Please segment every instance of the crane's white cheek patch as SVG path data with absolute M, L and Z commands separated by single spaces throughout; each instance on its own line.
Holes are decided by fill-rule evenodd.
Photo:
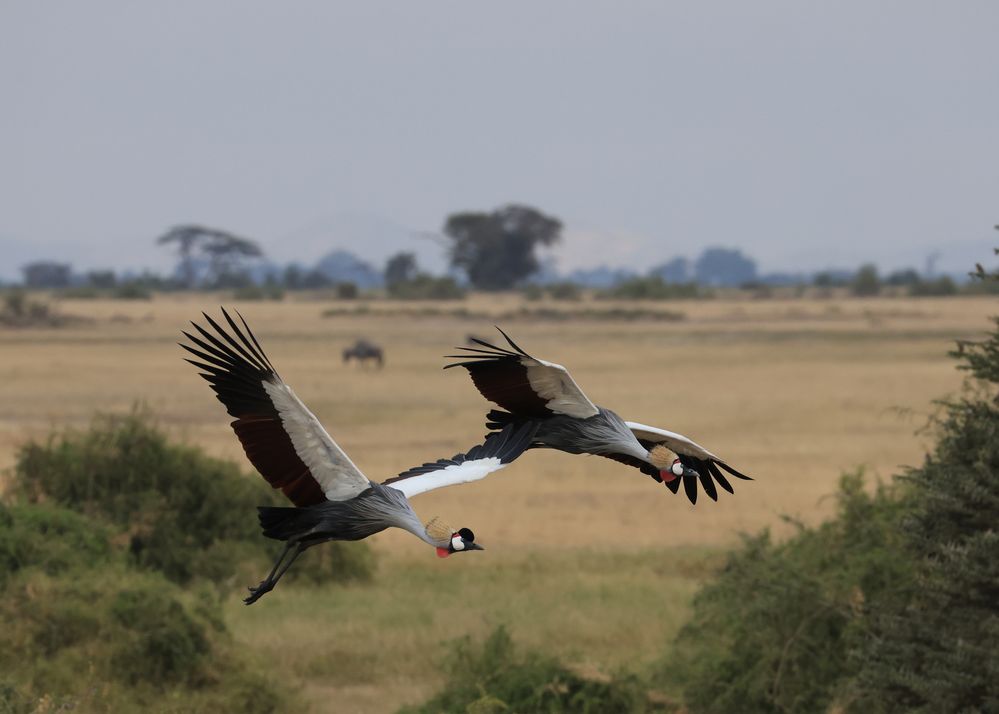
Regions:
M 460 551 L 464 550 L 465 546 L 464 542 L 460 537 L 455 537 L 451 539 L 451 544 L 454 551 Z
M 679 460 L 675 460 L 671 468 L 672 472 L 677 476 L 682 476 L 684 472 L 684 468 L 682 464 Z

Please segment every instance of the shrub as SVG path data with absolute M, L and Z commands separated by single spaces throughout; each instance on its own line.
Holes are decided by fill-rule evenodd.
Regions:
M 46 504 L 36 505 L 18 504 L 7 507 L 0 504 L 0 590 L 12 575 L 23 568 L 34 567 L 50 574 L 57 574 L 71 569 L 93 567 L 112 558 L 107 529 L 100 524 L 72 511 Z
M 422 705 L 403 709 L 406 714 L 465 714 L 469 712 L 517 712 L 523 714 L 557 712 L 590 712 L 594 714 L 633 713 L 647 711 L 646 693 L 635 679 L 585 678 L 554 660 L 535 652 L 517 653 L 508 632 L 501 625 L 477 648 L 466 638 L 457 642 L 452 648 L 450 660 L 446 665 L 450 677 L 444 689 Z
M 220 623 L 219 603 L 192 599 L 158 574 L 129 572 L 119 564 L 55 577 L 26 570 L 7 585 L 0 602 L 0 668 L 13 684 L 0 687 L 0 713 L 6 701 L 14 712 L 19 702 L 49 701 L 51 707 L 33 706 L 29 711 L 68 709 L 88 711 L 136 711 L 153 706 L 156 711 L 197 712 L 235 711 L 274 712 L 284 699 L 293 708 L 295 699 L 254 668 L 243 656 Z
M 891 489 L 880 485 L 871 496 L 865 492 L 860 472 L 842 478 L 836 519 L 815 528 L 799 527 L 799 535 L 780 545 L 773 544 L 767 532 L 746 539 L 743 548 L 732 554 L 722 571 L 698 593 L 693 602 L 693 615 L 659 667 L 659 677 L 673 688 L 682 688 L 690 712 L 811 712 L 828 710 L 847 682 L 863 665 L 849 656 L 863 642 L 863 614 L 871 607 L 900 598 L 912 582 L 912 564 L 903 558 L 897 528 L 904 506 Z
M 909 509 L 902 530 L 905 557 L 915 565 L 918 583 L 905 600 L 884 602 L 872 610 L 870 630 L 862 656 L 864 661 L 855 689 L 856 711 L 994 711 L 999 709 L 999 549 L 999 400 L 995 395 L 999 380 L 999 328 L 982 341 L 961 343 L 955 355 L 981 388 L 968 391 L 966 398 L 946 403 L 935 446 L 920 467 L 911 470 L 902 477 L 909 492 Z M 999 282 L 999 276 L 978 271 L 980 279 Z
M 14 489 L 31 502 L 49 501 L 108 521 L 129 538 L 131 557 L 139 565 L 159 570 L 177 583 L 197 576 L 220 582 L 233 575 L 246 559 L 261 560 L 272 557 L 277 545 L 260 536 L 255 507 L 280 503 L 280 498 L 261 478 L 245 476 L 233 463 L 210 457 L 196 447 L 170 442 L 145 411 L 135 410 L 130 414 L 98 416 L 86 432 L 68 430 L 51 435 L 45 442 L 29 442 L 19 450 L 13 478 Z M 343 559 L 355 564 L 345 577 L 353 580 L 370 568 L 370 557 L 343 555 Z M 330 543 L 322 548 L 367 551 L 365 544 Z M 333 580 L 341 577 L 336 572 L 328 571 Z

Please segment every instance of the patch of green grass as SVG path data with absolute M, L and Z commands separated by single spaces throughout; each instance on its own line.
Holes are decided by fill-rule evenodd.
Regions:
M 666 550 L 632 553 L 570 550 L 496 557 L 489 552 L 476 559 L 381 560 L 376 587 L 349 586 L 332 589 L 306 588 L 283 584 L 251 608 L 226 607 L 227 623 L 243 646 L 268 652 L 284 678 L 305 685 L 319 678 L 326 687 L 384 682 L 384 672 L 392 672 L 392 682 L 411 682 L 411 692 L 443 685 L 448 675 L 447 663 L 455 641 L 465 636 L 483 640 L 502 623 L 520 645 L 568 663 L 593 666 L 604 672 L 642 673 L 654 651 L 674 636 L 687 618 L 689 600 L 701 582 L 716 570 L 724 556 L 718 552 Z

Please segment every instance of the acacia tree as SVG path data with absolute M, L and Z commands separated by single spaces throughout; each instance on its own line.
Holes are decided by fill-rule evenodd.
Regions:
M 196 280 L 196 259 L 195 254 L 199 252 L 208 259 L 211 281 L 217 283 L 235 270 L 240 260 L 246 257 L 256 257 L 262 255 L 262 251 L 254 241 L 236 236 L 226 231 L 193 224 L 187 224 L 174 227 L 155 241 L 160 245 L 175 245 L 179 259 L 179 270 L 184 287 L 193 288 Z
M 452 241 L 449 249 L 451 266 L 464 270 L 473 286 L 485 290 L 507 290 L 539 270 L 540 266 L 535 251 L 538 246 L 550 246 L 560 240 L 562 224 L 558 219 L 548 216 L 529 206 L 511 204 L 488 213 L 480 212 L 467 212 L 452 214 L 447 218 L 443 232 Z

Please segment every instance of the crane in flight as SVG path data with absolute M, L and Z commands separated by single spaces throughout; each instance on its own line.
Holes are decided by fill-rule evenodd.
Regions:
M 735 492 L 724 472 L 741 480 L 753 480 L 684 435 L 636 422 L 625 421 L 613 411 L 596 405 L 586 396 L 564 366 L 533 357 L 520 348 L 503 330 L 496 327 L 510 347 L 501 347 L 477 338 L 471 340 L 476 346 L 456 347 L 463 353 L 446 357 L 457 360 L 444 368 L 462 367 L 468 371 L 475 386 L 485 398 L 503 409 L 488 412 L 487 427 L 497 433 L 511 426 L 536 426 L 532 447 L 556 449 L 573 454 L 597 454 L 637 468 L 677 494 L 681 483 L 690 503 L 696 503 L 699 485 L 711 500 L 718 500 L 718 486 L 730 493 Z
M 214 333 L 192 321 L 197 335 L 183 331 L 190 344 L 179 343 L 196 359 L 185 359 L 196 367 L 234 420 L 231 424 L 250 462 L 275 489 L 281 489 L 294 507 L 258 507 L 258 517 L 265 536 L 286 543 L 268 576 L 243 600 L 248 606 L 270 591 L 304 550 L 324 542 L 361 540 L 390 527 L 404 529 L 435 548 L 439 557 L 483 549 L 469 528 L 453 529 L 437 517 L 423 525 L 407 499 L 433 489 L 480 479 L 512 462 L 533 442 L 534 424 L 512 424 L 488 435 L 484 442 L 464 453 L 412 468 L 382 483 L 368 480 L 275 370 L 242 316 L 237 312 L 242 328 L 222 309 L 229 331 L 203 312 L 205 319 Z

